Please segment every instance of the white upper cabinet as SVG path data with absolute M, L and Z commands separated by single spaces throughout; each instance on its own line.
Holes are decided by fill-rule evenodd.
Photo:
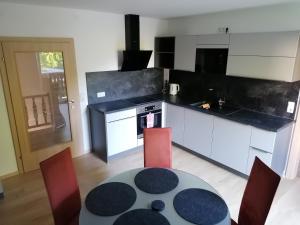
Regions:
M 228 45 L 229 43 L 229 34 L 208 34 L 206 35 L 200 35 L 196 36 L 196 45 Z
M 175 41 L 175 56 L 174 69 L 181 70 L 190 71 L 194 72 L 195 70 L 196 49 L 196 40 L 195 36 L 190 35 L 186 35 L 184 36 L 176 36 Z
M 228 48 L 229 42 L 229 34 L 210 34 L 208 35 L 191 35 L 175 36 L 175 58 L 174 69 L 181 70 L 190 71 L 195 72 L 196 50 L 198 48 Z
M 230 42 L 229 55 L 233 55 L 262 56 L 290 57 L 296 57 L 298 46 L 299 36 L 299 32 L 292 31 L 294 32 L 279 32 L 257 33 L 235 34 L 230 34 Z
M 226 74 L 232 76 L 233 76 L 262 79 L 271 80 L 275 80 L 291 82 L 294 80 L 293 78 L 295 62 L 295 58 L 281 57 L 271 57 L 249 56 L 233 56 L 229 55 L 227 63 L 227 70 Z
M 279 32 L 257 33 L 233 34 L 230 35 L 229 53 L 227 65 L 227 75 L 262 79 L 275 80 L 291 82 L 300 80 L 300 71 L 299 42 L 299 32 L 294 31 L 292 32 Z

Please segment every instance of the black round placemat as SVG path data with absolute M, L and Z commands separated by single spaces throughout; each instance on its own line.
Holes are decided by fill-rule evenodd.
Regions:
M 99 186 L 90 191 L 85 200 L 86 208 L 91 212 L 97 215 L 104 216 L 111 216 L 119 214 L 129 209 L 133 205 L 136 200 L 137 195 L 134 189 L 129 185 L 124 183 L 118 182 L 109 182 L 111 183 L 106 183 Z
M 220 222 L 227 216 L 228 210 L 227 206 L 223 199 L 217 195 L 209 191 L 195 188 L 186 189 L 178 193 L 173 200 L 173 204 L 176 211 L 181 217 L 190 222 L 199 225 L 211 225 L 216 224 Z
M 113 224 L 114 225 L 170 225 L 170 224 L 166 218 L 161 214 L 157 212 L 147 209 L 134 209 L 136 210 L 129 211 L 121 215 Z
M 174 189 L 178 184 L 179 180 L 176 174 L 171 171 L 167 169 L 159 168 L 149 168 L 141 171 L 136 175 L 134 180 L 137 187 L 141 190 L 147 193 L 154 194 L 160 194 L 168 192 Z

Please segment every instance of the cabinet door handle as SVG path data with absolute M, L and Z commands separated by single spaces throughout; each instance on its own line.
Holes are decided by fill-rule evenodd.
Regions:
M 271 152 L 258 148 L 250 146 L 252 149 L 265 153 L 273 154 Z
M 128 117 L 115 120 L 107 122 L 108 123 L 110 123 L 124 120 L 132 118 L 135 118 L 137 116 L 131 116 L 133 117 Z

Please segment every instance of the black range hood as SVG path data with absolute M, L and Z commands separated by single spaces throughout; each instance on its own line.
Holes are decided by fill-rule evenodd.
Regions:
M 141 70 L 147 68 L 152 52 L 152 50 L 140 50 L 140 43 L 139 22 L 139 16 L 137 15 L 136 15 L 129 14 L 125 15 L 125 33 L 126 49 L 123 53 L 123 60 L 121 68 L 121 71 L 128 71 Z

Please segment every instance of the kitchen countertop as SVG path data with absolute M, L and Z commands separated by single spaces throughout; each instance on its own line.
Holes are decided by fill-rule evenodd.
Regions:
M 101 103 L 93 104 L 88 105 L 88 107 L 102 113 L 109 113 L 122 110 L 124 109 L 135 108 L 136 106 L 136 105 L 126 100 L 116 100 L 118 101 L 113 101 Z
M 253 111 L 247 109 L 237 108 L 228 113 L 226 110 L 220 110 L 217 108 L 213 108 L 208 110 L 193 106 L 190 104 L 201 101 L 199 98 L 185 97 L 158 94 L 156 95 L 152 95 L 135 98 L 120 100 L 89 105 L 88 107 L 102 113 L 109 113 L 125 109 L 134 108 L 140 105 L 147 104 L 151 102 L 160 101 L 183 107 L 222 118 L 227 119 L 244 124 L 253 126 L 262 129 L 275 132 L 285 127 L 294 121 L 290 119 L 278 117 L 266 114 Z
M 112 101 L 88 105 L 88 107 L 102 113 L 110 113 L 118 111 L 125 109 L 134 108 L 140 105 L 147 104 L 152 102 L 163 101 L 163 95 L 159 94 L 155 95 L 151 95 L 121 100 Z

